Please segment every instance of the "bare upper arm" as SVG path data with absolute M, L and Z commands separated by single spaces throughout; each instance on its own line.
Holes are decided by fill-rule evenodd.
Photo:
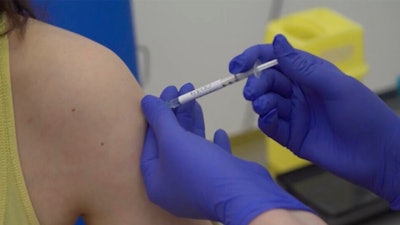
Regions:
M 15 63 L 29 59 L 37 61 L 28 65 L 29 73 L 24 73 L 23 68 L 14 68 L 13 85 L 15 89 L 15 106 L 21 159 L 28 188 L 36 213 L 43 224 L 49 224 L 63 217 L 82 214 L 89 224 L 202 224 L 206 221 L 191 221 L 176 218 L 149 202 L 143 185 L 139 167 L 139 162 L 146 126 L 139 104 L 144 93 L 128 69 L 118 57 L 110 51 L 85 39 L 63 31 L 44 27 L 37 30 L 50 31 L 50 35 L 39 35 L 40 39 L 33 34 L 31 39 L 44 43 L 35 47 L 29 48 L 29 52 L 20 53 L 16 50 L 14 56 L 18 56 Z

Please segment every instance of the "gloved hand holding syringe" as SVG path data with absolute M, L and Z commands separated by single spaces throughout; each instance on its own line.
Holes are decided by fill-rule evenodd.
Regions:
M 247 71 L 243 73 L 239 73 L 228 77 L 217 80 L 178 97 L 169 101 L 168 104 L 170 108 L 175 108 L 181 105 L 203 96 L 208 94 L 244 79 L 253 74 L 257 77 L 261 71 L 262 71 L 278 64 L 278 61 L 275 59 L 259 65 L 255 65 L 254 68 Z

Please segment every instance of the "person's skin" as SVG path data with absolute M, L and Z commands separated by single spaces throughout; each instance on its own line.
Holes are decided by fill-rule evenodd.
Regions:
M 295 210 L 277 209 L 267 211 L 261 214 L 251 221 L 249 225 L 283 225 L 281 224 L 290 225 L 327 225 L 323 220 L 314 214 L 306 211 Z
M 139 162 L 146 125 L 140 107 L 140 101 L 143 96 L 143 92 L 134 77 L 119 57 L 104 47 L 80 36 L 33 19 L 29 19 L 24 36 L 20 37 L 17 29 L 8 34 L 10 49 L 10 64 L 18 149 L 25 180 L 33 207 L 41 225 L 72 225 L 79 215 L 83 216 L 88 225 L 131 224 L 212 224 L 208 221 L 182 219 L 171 215 L 149 201 L 144 188 L 139 168 Z

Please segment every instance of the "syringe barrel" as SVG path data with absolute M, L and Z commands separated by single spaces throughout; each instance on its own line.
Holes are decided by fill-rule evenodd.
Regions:
M 220 79 L 203 86 L 192 91 L 182 95 L 177 98 L 172 100 L 168 103 L 171 108 L 175 108 L 182 104 L 184 104 L 188 102 L 208 94 L 241 80 L 246 78 L 255 72 L 259 73 L 263 70 L 271 67 L 278 64 L 277 60 L 275 59 L 270 61 L 263 64 L 257 66 L 247 72 L 241 73 Z
M 203 86 L 192 91 L 182 95 L 178 97 L 178 100 L 180 104 L 184 104 L 192 100 L 208 94 L 224 87 L 223 82 L 222 84 L 221 80 L 222 79 L 218 80 Z

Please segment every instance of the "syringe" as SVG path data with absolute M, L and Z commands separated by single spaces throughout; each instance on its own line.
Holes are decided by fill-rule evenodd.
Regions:
M 278 61 L 275 59 L 259 65 L 255 65 L 254 68 L 247 71 L 243 73 L 240 73 L 223 78 L 210 83 L 178 97 L 169 101 L 168 104 L 170 108 L 175 108 L 181 105 L 208 94 L 220 89 L 244 79 L 253 74 L 258 76 L 260 72 L 266 69 L 278 64 Z

